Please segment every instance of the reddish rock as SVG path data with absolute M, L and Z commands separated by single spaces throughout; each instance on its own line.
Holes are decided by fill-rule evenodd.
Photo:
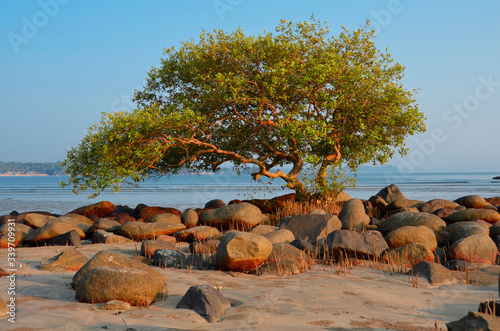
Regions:
M 434 199 L 427 202 L 422 206 L 420 210 L 423 212 L 429 213 L 433 213 L 436 214 L 434 212 L 440 209 L 454 209 L 460 205 L 458 203 L 443 199 Z
M 213 227 L 207 226 L 197 226 L 186 230 L 180 231 L 174 234 L 178 241 L 184 241 L 188 242 L 199 241 L 205 241 L 211 239 L 220 233 L 218 229 Z
M 70 271 L 77 271 L 84 265 L 88 262 L 88 258 L 80 252 L 75 248 L 66 249 L 61 253 L 42 262 L 38 265 L 39 269 L 53 272 Z
M 433 252 L 428 249 L 423 245 L 419 243 L 414 243 L 383 252 L 382 259 L 386 263 L 402 265 L 413 266 L 423 261 L 434 262 L 435 258 Z
M 241 204 L 230 205 L 215 209 L 206 210 L 201 213 L 199 217 L 199 224 L 206 225 L 224 229 L 234 228 L 235 229 L 250 229 L 260 224 L 264 218 L 260 209 L 253 205 L 248 203 L 239 203 Z
M 453 209 L 441 208 L 442 209 L 438 209 L 432 212 L 435 215 L 441 218 L 441 219 L 445 219 L 446 218 L 458 210 Z
M 153 256 L 155 251 L 159 249 L 163 249 L 178 250 L 175 245 L 175 244 L 170 242 L 159 240 L 146 240 L 142 242 L 141 246 L 140 255 L 143 256 L 147 257 L 151 257 Z
M 98 217 L 103 217 L 108 216 L 112 214 L 116 208 L 114 204 L 108 201 L 104 201 L 90 205 L 84 206 L 76 209 L 69 213 L 72 214 L 79 214 L 84 216 L 95 215 Z
M 500 213 L 494 210 L 488 209 L 464 209 L 466 210 L 461 210 L 454 213 L 449 216 L 445 220 L 448 225 L 449 224 L 457 222 L 478 220 L 482 220 L 487 222 L 491 224 L 495 224 L 496 222 L 500 221 Z
M 447 260 L 463 260 L 475 263 L 495 264 L 498 252 L 498 248 L 494 242 L 489 236 L 477 234 L 463 238 L 452 244 L 446 252 Z
M 394 249 L 400 247 L 415 243 L 419 243 L 425 246 L 429 250 L 433 252 L 437 247 L 437 242 L 435 234 L 432 230 L 425 226 L 404 226 L 393 231 L 387 234 L 384 239 L 385 239 L 390 249 Z
M 6 223 L 0 227 L 0 248 L 4 248 L 15 247 L 19 246 L 30 232 L 34 231 L 32 228 L 24 224 L 16 223 Z M 8 234 L 13 232 L 13 236 Z M 12 232 L 12 228 L 14 231 Z
M 54 237 L 75 230 L 79 233 L 81 239 L 85 239 L 85 234 L 83 230 L 78 226 L 78 221 L 72 218 L 63 216 L 48 220 L 43 227 L 36 229 L 32 231 L 26 236 L 25 241 L 26 243 L 34 245 L 39 245 L 43 244 Z M 88 224 L 84 226 L 88 228 Z
M 155 206 L 151 207 L 146 207 L 140 210 L 138 217 L 143 219 L 147 222 L 153 217 L 160 214 L 167 213 L 173 214 L 179 217 L 181 217 L 181 212 L 178 210 L 174 208 L 162 207 Z
M 181 223 L 181 218 L 178 216 L 171 213 L 161 213 L 163 214 L 158 214 L 149 219 L 148 223 L 149 222 L 154 223 Z
M 488 204 L 484 198 L 480 196 L 476 195 L 469 195 L 467 196 L 461 197 L 455 200 L 454 202 L 455 202 L 466 207 L 467 208 L 481 209 L 485 207 Z
M 156 240 L 158 240 L 172 243 L 176 243 L 177 241 L 177 240 L 174 236 L 166 235 L 161 235 L 156 238 Z
M 150 223 L 130 222 L 124 224 L 118 228 L 115 232 L 116 233 L 130 239 L 137 240 L 153 239 L 161 235 L 168 235 L 185 229 L 184 225 L 180 223 Z
M 236 232 L 224 236 L 219 245 L 215 257 L 216 265 L 222 270 L 243 272 L 247 271 L 251 271 L 259 267 L 271 254 L 273 246 L 269 240 L 262 236 L 246 232 Z
M 128 214 L 120 214 L 115 217 L 115 221 L 119 222 L 120 224 L 124 224 L 128 222 L 133 222 L 137 221 L 136 218 Z

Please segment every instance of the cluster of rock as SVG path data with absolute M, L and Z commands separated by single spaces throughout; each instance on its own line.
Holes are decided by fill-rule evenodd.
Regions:
M 222 200 L 212 200 L 202 209 L 188 209 L 183 212 L 173 208 L 139 205 L 134 209 L 124 206 L 116 206 L 106 201 L 77 209 L 65 215 L 53 215 L 46 212 L 15 213 L 0 217 L 0 247 L 6 247 L 10 244 L 27 246 L 56 245 L 78 246 L 85 243 L 99 244 L 141 241 L 141 254 L 152 266 L 120 254 L 103 251 L 89 260 L 75 249 L 69 249 L 41 264 L 40 268 L 47 270 L 77 270 L 72 283 L 79 301 L 96 303 L 118 299 L 134 305 L 149 304 L 163 295 L 165 290 L 165 277 L 154 267 L 212 269 L 238 272 L 295 274 L 309 270 L 318 258 L 340 259 L 348 257 L 416 267 L 423 274 L 428 271 L 431 284 L 433 270 L 444 265 L 451 269 L 464 264 L 449 261 L 496 264 L 500 238 L 500 197 L 485 199 L 479 196 L 470 195 L 451 201 L 439 199 L 428 201 L 408 200 L 394 184 L 383 189 L 367 201 L 347 198 L 339 215 L 331 215 L 322 210 L 314 210 L 310 214 L 285 217 L 275 226 L 261 224 L 267 219 L 266 213 L 277 210 L 295 197 L 290 195 L 268 200 L 233 201 L 227 205 Z M 178 241 L 189 243 L 189 252 L 179 249 Z M 15 232 L 12 236 L 12 223 L 9 219 L 15 219 Z M 207 293 L 206 289 L 196 288 L 197 293 Z M 210 321 L 218 320 L 211 315 Z

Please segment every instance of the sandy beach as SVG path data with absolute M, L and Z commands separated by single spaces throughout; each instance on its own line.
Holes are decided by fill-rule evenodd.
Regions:
M 11 324 L 4 316 L 0 321 L 0 330 L 125 330 L 130 327 L 139 330 L 314 330 L 322 329 L 335 330 L 379 330 L 383 329 L 400 330 L 434 330 L 436 322 L 438 327 L 446 331 L 445 323 L 465 316 L 469 310 L 477 310 L 479 303 L 498 293 L 497 285 L 499 266 L 491 266 L 471 271 L 471 282 L 476 285 L 458 285 L 432 286 L 424 279 L 419 279 L 418 287 L 414 287 L 409 281 L 408 275 L 391 273 L 364 266 L 358 266 L 346 273 L 339 273 L 335 266 L 316 265 L 311 271 L 296 275 L 274 276 L 266 275 L 262 276 L 209 270 L 193 271 L 174 269 L 159 269 L 168 279 L 168 298 L 164 301 L 154 303 L 149 308 L 133 307 L 128 311 L 100 311 L 101 304 L 78 303 L 70 284 L 75 271 L 55 273 L 39 270 L 36 266 L 42 261 L 59 253 L 67 247 L 48 247 L 17 248 L 17 262 L 20 266 L 16 277 L 16 324 Z M 174 308 L 182 297 L 192 285 L 209 285 L 219 289 L 222 294 L 231 301 L 233 307 L 226 311 L 221 322 L 209 323 L 194 311 Z M 101 250 L 112 250 L 132 257 L 136 255 L 137 243 L 127 244 L 111 244 L 83 245 L 77 248 L 89 258 Z M 0 288 L 8 289 L 8 278 L 0 277 Z M 2 253 L 0 267 L 7 269 L 6 253 Z M 1 297 L 8 300 L 6 291 L 2 291 Z

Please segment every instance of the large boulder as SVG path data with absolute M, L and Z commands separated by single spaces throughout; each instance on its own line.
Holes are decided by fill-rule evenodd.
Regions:
M 325 238 L 334 231 L 342 228 L 342 224 L 338 217 L 333 215 L 324 215 L 310 214 L 308 215 L 299 215 L 286 217 L 281 220 L 279 225 L 279 229 L 288 229 L 294 234 L 295 238 L 306 240 L 315 245 L 320 239 Z
M 273 244 L 273 249 L 267 260 L 259 267 L 257 274 L 273 273 L 286 274 L 295 274 L 307 271 L 314 265 L 314 260 L 305 252 L 287 243 L 280 243 L 276 244 Z
M 422 212 L 429 213 L 433 213 L 438 210 L 441 209 L 454 209 L 458 207 L 459 205 L 458 203 L 443 199 L 434 199 L 425 203 L 420 209 Z
M 161 213 L 163 214 L 158 214 L 154 216 L 149 219 L 149 222 L 158 223 L 181 223 L 181 218 L 177 215 L 175 215 L 171 213 Z
M 76 271 L 80 269 L 84 265 L 88 262 L 88 258 L 80 252 L 75 248 L 70 248 L 65 250 L 59 254 L 48 259 L 42 262 L 38 265 L 39 269 L 53 272 L 68 271 Z
M 467 208 L 482 209 L 488 204 L 484 198 L 480 196 L 476 195 L 469 195 L 458 198 L 453 202 L 455 202 L 466 207 Z
M 380 257 L 383 252 L 389 248 L 386 242 L 379 231 L 369 231 L 361 233 L 348 230 L 336 230 L 329 234 L 326 239 L 326 244 L 329 251 L 332 256 L 346 255 L 351 257 L 364 258 Z
M 165 213 L 170 213 L 175 215 L 179 217 L 181 217 L 181 215 L 180 211 L 174 208 L 164 207 L 154 206 L 149 207 L 139 208 L 138 214 L 137 217 L 138 219 L 142 219 L 147 222 L 152 218 L 157 215 Z
M 122 225 L 122 224 L 115 220 L 110 219 L 106 218 L 99 218 L 99 219 L 95 221 L 92 225 L 90 229 L 91 232 L 95 232 L 97 230 L 104 230 L 110 232 L 112 232 Z
M 23 241 L 33 229 L 25 224 L 11 222 L 0 226 L 0 248 L 16 247 L 23 242 Z
M 386 187 L 379 191 L 379 192 L 375 195 L 380 197 L 384 200 L 389 204 L 395 201 L 400 200 L 406 200 L 406 198 L 396 185 L 392 184 L 391 185 Z
M 66 233 L 58 235 L 52 238 L 46 242 L 47 245 L 52 246 L 80 246 L 81 244 L 81 239 L 79 233 L 75 230 L 73 230 Z
M 43 227 L 34 230 L 29 233 L 25 238 L 25 242 L 32 245 L 41 245 L 45 243 L 49 240 L 56 236 L 75 230 L 79 233 L 81 239 L 85 239 L 85 233 L 81 227 L 75 219 L 68 217 L 63 216 L 48 220 Z
M 498 252 L 498 248 L 494 241 L 487 235 L 476 234 L 461 239 L 453 243 L 446 252 L 446 256 L 448 260 L 463 260 L 475 263 L 495 264 Z
M 204 209 L 215 209 L 226 206 L 226 203 L 223 201 L 219 199 L 214 199 L 205 203 Z
M 257 226 L 251 230 L 252 233 L 260 235 L 264 235 L 268 233 L 276 231 L 277 228 L 275 226 L 267 225 L 259 225 Z
M 425 226 L 404 226 L 393 231 L 389 233 L 384 237 L 390 249 L 394 249 L 400 247 L 415 243 L 419 243 L 423 245 L 432 252 L 437 248 L 437 242 L 435 234 L 432 230 Z
M 215 256 L 215 261 L 218 268 L 223 270 L 243 272 L 247 271 L 251 271 L 259 267 L 271 254 L 273 246 L 269 240 L 262 236 L 246 232 L 236 232 L 234 233 L 228 234 L 223 237 L 217 249 Z
M 162 249 L 177 250 L 176 246 L 174 243 L 165 241 L 157 240 L 144 240 L 141 245 L 140 255 L 142 256 L 149 257 L 147 258 L 154 256 L 156 250 Z
M 176 307 L 177 308 L 191 309 L 206 319 L 207 321 L 211 323 L 220 321 L 222 315 L 224 314 L 225 310 L 231 307 L 230 303 L 221 293 L 211 286 L 203 285 L 201 286 L 192 286 L 186 293 Z
M 289 243 L 295 240 L 295 236 L 294 235 L 290 230 L 285 229 L 281 229 L 265 234 L 264 237 L 265 237 L 273 244 L 285 243 Z
M 149 266 L 143 263 L 133 259 L 125 255 L 109 251 L 101 251 L 95 255 L 81 268 L 76 273 L 73 277 L 72 282 L 72 287 L 75 288 L 83 277 L 86 274 L 92 270 L 99 267 L 105 267 L 121 269 L 131 269 L 145 272 L 147 278 L 148 273 L 151 277 L 158 278 L 163 277 L 162 286 L 165 279 L 162 274 Z M 122 284 L 128 287 L 133 286 L 133 284 Z M 114 299 L 112 298 L 106 301 Z
M 459 280 L 455 276 L 452 271 L 448 269 L 440 264 L 434 262 L 424 261 L 415 265 L 408 273 L 415 277 L 418 275 L 419 279 L 423 278 L 427 280 L 429 284 L 435 286 L 446 285 L 450 285 L 459 283 Z
M 180 231 L 174 234 L 178 241 L 192 242 L 195 241 L 205 241 L 211 239 L 216 236 L 220 233 L 218 229 L 213 227 L 207 226 L 197 226 L 184 230 Z
M 128 222 L 119 227 L 115 232 L 116 233 L 130 239 L 137 240 L 153 239 L 161 235 L 167 235 L 172 234 L 185 229 L 185 226 L 181 223 L 150 223 L 132 222 Z
M 244 230 L 253 228 L 261 223 L 263 219 L 263 214 L 259 208 L 249 203 L 239 203 L 226 206 L 216 209 L 204 210 L 199 216 L 199 222 L 202 224 L 225 229 L 232 228 Z
M 359 231 L 365 228 L 370 222 L 370 217 L 366 214 L 364 206 L 362 201 L 358 199 L 354 198 L 346 202 L 345 203 L 338 217 L 342 224 L 342 229 L 353 230 Z
M 500 221 L 500 213 L 494 210 L 488 209 L 464 209 L 466 210 L 461 210 L 454 213 L 448 216 L 445 220 L 449 224 L 457 222 L 479 220 L 483 220 L 491 224 L 495 224 L 496 222 Z
M 79 214 L 85 216 L 94 215 L 99 217 L 103 217 L 111 215 L 115 210 L 116 206 L 112 203 L 108 201 L 103 201 L 97 203 L 81 207 L 74 210 L 69 213 L 72 214 Z
M 435 215 L 427 213 L 404 212 L 400 212 L 391 216 L 384 221 L 381 222 L 378 226 L 378 230 L 384 234 L 386 234 L 404 226 L 426 226 L 432 230 L 437 231 L 446 227 L 446 223 L 440 218 Z
M 457 321 L 453 321 L 446 324 L 448 331 L 489 331 L 500 330 L 500 318 L 494 315 L 479 312 L 469 311 L 468 315 Z
M 462 239 L 472 235 L 480 235 L 489 236 L 490 231 L 487 223 L 480 221 L 469 221 L 467 222 L 460 222 L 454 223 L 448 226 L 447 229 L 452 235 L 452 242 L 456 242 Z
M 186 224 L 185 225 L 187 229 L 194 227 L 198 225 L 199 218 L 198 213 L 194 210 L 189 208 L 184 211 L 181 217 L 182 224 Z
M 75 286 L 76 298 L 82 302 L 93 303 L 107 302 L 111 300 L 119 300 L 127 302 L 133 305 L 147 305 L 162 297 L 165 287 L 165 277 L 151 267 L 144 265 L 150 269 L 146 270 L 119 267 L 101 266 L 93 269 L 85 273 Z
M 435 257 L 433 252 L 428 249 L 423 245 L 419 243 L 414 243 L 384 252 L 382 256 L 382 260 L 387 263 L 401 265 L 412 266 L 423 261 L 435 262 Z
M 39 228 L 44 226 L 47 221 L 55 217 L 51 215 L 47 215 L 35 213 L 29 213 L 24 216 L 24 218 L 19 222 L 29 226 L 32 228 Z

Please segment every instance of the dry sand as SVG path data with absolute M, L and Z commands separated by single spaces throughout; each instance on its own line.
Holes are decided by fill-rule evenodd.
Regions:
M 434 330 L 435 320 L 439 329 L 446 330 L 445 323 L 465 316 L 469 310 L 477 310 L 480 301 L 498 293 L 498 265 L 484 277 L 477 270 L 471 273 L 472 279 L 480 280 L 482 286 L 463 285 L 431 286 L 423 279 L 419 279 L 419 288 L 410 284 L 408 275 L 389 273 L 365 267 L 356 267 L 346 274 L 337 274 L 335 267 L 318 265 L 311 271 L 303 274 L 282 276 L 262 276 L 214 271 L 191 271 L 172 269 L 160 270 L 168 279 L 168 298 L 164 301 L 155 303 L 148 308 L 133 307 L 130 311 L 100 311 L 101 304 L 88 304 L 78 302 L 70 285 L 74 272 L 53 273 L 36 269 L 39 262 L 55 255 L 66 247 L 42 247 L 37 248 L 20 248 L 16 250 L 19 267 L 16 283 L 16 324 L 9 323 L 5 317 L 0 318 L 0 330 L 126 330 L 126 326 L 140 330 L 307 330 L 376 330 L 380 329 L 405 330 Z M 191 285 L 210 285 L 220 289 L 224 296 L 234 303 L 234 307 L 227 310 L 221 322 L 211 324 L 193 311 L 174 308 Z M 89 258 L 101 250 L 111 250 L 134 256 L 136 252 L 136 244 L 109 244 L 105 245 L 85 245 L 78 248 Z M 0 277 L 1 298 L 7 300 L 8 279 Z M 6 250 L 0 250 L 0 267 L 7 270 Z

